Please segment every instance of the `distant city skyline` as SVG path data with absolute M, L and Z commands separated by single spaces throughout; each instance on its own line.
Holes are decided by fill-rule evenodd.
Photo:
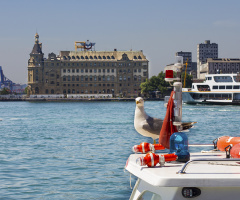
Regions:
M 42 1 L 14 0 L 8 1 L 0 0 L 1 13 L 0 14 L 0 24 L 1 28 L 0 39 L 0 66 L 2 66 L 5 76 L 16 83 L 27 83 L 27 72 L 28 60 L 34 44 L 34 37 L 36 32 L 38 32 L 40 41 L 43 45 L 43 52 L 46 58 L 50 52 L 57 54 L 65 50 L 74 51 L 74 42 L 89 40 L 96 43 L 95 51 L 130 50 L 142 50 L 149 61 L 149 67 L 150 77 L 164 70 L 165 66 L 175 61 L 175 53 L 181 51 L 192 52 L 192 59 L 195 63 L 197 59 L 197 44 L 204 43 L 205 40 L 209 40 L 213 43 L 217 43 L 219 51 L 218 58 L 240 58 L 240 21 L 239 8 L 240 2 L 236 0 L 222 1 L 224 0 L 198 1 L 185 0 L 180 2 L 176 0 L 170 1 L 153 0 L 149 1 L 139 0 L 128 0 L 116 1 L 104 0 L 100 1 L 94 0 L 90 1 L 72 0 L 66 1 L 60 0 Z

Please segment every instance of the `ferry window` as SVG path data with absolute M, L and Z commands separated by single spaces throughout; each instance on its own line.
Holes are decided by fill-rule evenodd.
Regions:
M 225 86 L 219 86 L 219 89 L 225 89 Z
M 239 85 L 235 85 L 234 84 L 233 89 L 239 89 L 240 86 Z
M 226 86 L 226 89 L 232 89 L 232 86 Z
M 139 197 L 138 200 L 146 199 L 157 200 L 162 200 L 161 196 L 152 192 L 148 191 L 144 191 Z
M 218 86 L 213 86 L 213 89 L 218 89 Z
M 233 82 L 232 77 L 230 76 L 216 76 L 218 77 L 214 77 L 215 82 Z

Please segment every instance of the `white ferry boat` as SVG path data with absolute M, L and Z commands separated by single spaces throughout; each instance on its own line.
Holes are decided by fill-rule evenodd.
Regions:
M 191 198 L 197 200 L 225 200 L 229 198 L 234 199 L 239 199 L 240 193 L 240 137 L 235 139 L 227 136 L 221 137 L 214 141 L 214 147 L 212 151 L 204 151 L 197 153 L 188 153 L 188 146 L 187 137 L 185 133 L 178 129 L 179 132 L 173 133 L 170 139 L 170 149 L 169 153 L 153 153 L 157 149 L 152 147 L 156 144 L 142 143 L 133 147 L 135 154 L 130 155 L 126 163 L 125 169 L 138 178 L 129 200 L 183 200 Z M 182 91 L 181 82 L 174 83 L 174 88 L 173 95 L 168 102 L 167 107 L 167 113 L 171 108 L 174 113 L 174 117 L 170 119 L 170 124 L 180 128 L 182 116 Z M 222 86 L 231 85 L 225 83 L 231 83 L 232 88 L 239 82 L 234 80 L 234 75 L 210 75 L 205 78 L 214 84 L 202 83 L 203 89 L 210 87 L 210 91 L 213 90 L 213 86 Z M 229 79 L 229 82 L 221 82 L 210 80 L 211 79 L 218 80 L 224 78 Z M 233 156 L 231 148 L 229 150 L 229 143 L 233 148 L 237 147 Z M 223 151 L 228 147 L 228 153 Z M 171 102 L 175 104 L 170 108 Z M 160 141 L 162 129 L 158 140 Z M 164 144 L 161 141 L 158 145 Z M 145 152 L 150 150 L 150 153 Z M 198 90 L 200 89 L 197 84 Z
M 235 105 L 239 104 L 240 106 L 240 74 L 210 74 L 205 76 L 205 81 L 202 83 L 194 83 L 192 84 L 192 88 L 183 88 L 183 92 L 182 97 L 184 103 L 193 104 L 199 103 L 200 104 L 231 104 Z

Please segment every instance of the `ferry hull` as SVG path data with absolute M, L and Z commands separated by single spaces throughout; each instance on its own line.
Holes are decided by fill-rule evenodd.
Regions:
M 191 92 L 184 92 L 183 91 L 182 96 L 183 103 L 190 104 L 202 104 L 219 105 L 240 105 L 240 100 L 234 100 L 224 99 L 220 100 L 214 99 L 205 99 L 207 98 L 196 99 L 192 98 L 192 95 L 190 95 L 194 93 Z M 203 94 L 201 93 L 193 92 L 195 93 L 193 94 Z

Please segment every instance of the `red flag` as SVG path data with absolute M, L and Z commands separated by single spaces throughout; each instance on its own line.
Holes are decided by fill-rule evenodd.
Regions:
M 173 109 L 174 107 L 173 94 L 176 92 L 172 91 L 171 94 L 170 98 L 168 102 L 166 114 L 164 119 L 162 127 L 160 132 L 159 139 L 159 144 L 163 145 L 165 148 L 169 149 L 170 147 L 170 137 L 174 132 L 178 132 L 177 128 L 173 124 L 173 113 L 174 115 Z

